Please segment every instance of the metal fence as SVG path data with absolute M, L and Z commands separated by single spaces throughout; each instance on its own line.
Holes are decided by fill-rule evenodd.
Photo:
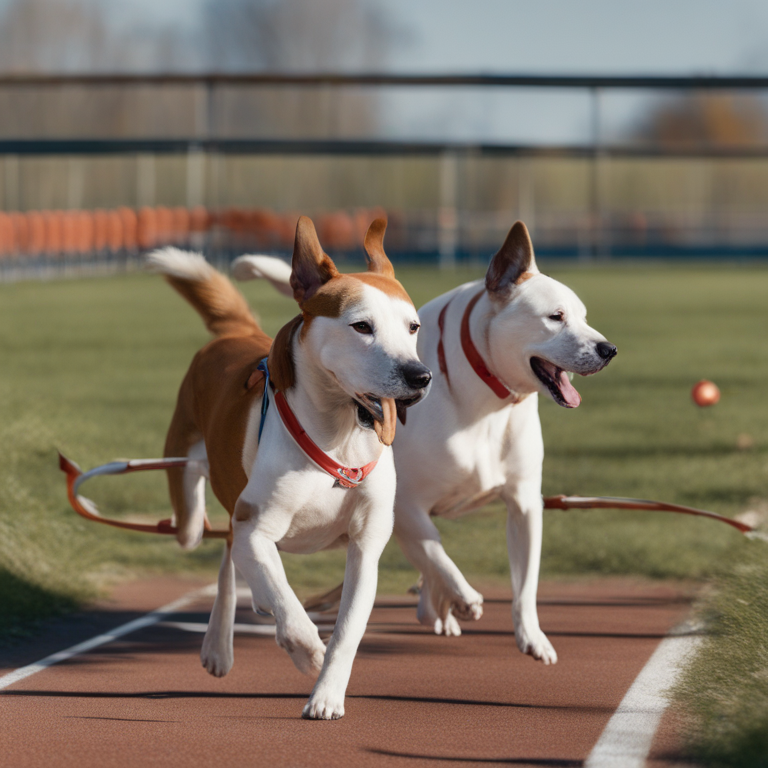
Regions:
M 768 256 L 768 137 L 760 133 L 724 141 L 692 140 L 666 144 L 641 136 L 617 137 L 607 129 L 606 104 L 613 94 L 696 94 L 705 99 L 719 93 L 750 100 L 760 109 L 768 78 L 605 77 L 452 75 L 215 75 L 7 76 L 0 79 L 0 211 L 0 255 L 5 274 L 23 275 L 34 262 L 38 274 L 55 274 L 85 263 L 129 264 L 132 247 L 104 247 L 104 222 L 112 221 L 113 243 L 119 221 L 169 211 L 180 220 L 204 209 L 210 226 L 174 239 L 224 258 L 245 245 L 284 253 L 288 240 L 266 238 L 258 217 L 289 222 L 302 212 L 333 222 L 328 247 L 344 253 L 371 208 L 385 209 L 392 223 L 387 245 L 397 259 L 437 260 L 443 265 L 487 256 L 516 217 L 528 222 L 539 253 L 587 259 L 629 256 Z M 398 99 L 408 99 L 412 113 L 414 94 L 450 93 L 458 111 L 483 91 L 507 105 L 530 91 L 548 101 L 568 92 L 578 94 L 590 134 L 585 142 L 469 140 L 448 136 L 410 136 L 396 127 Z M 57 229 L 80 226 L 81 237 L 56 235 Z M 105 260 L 104 253 L 125 255 Z

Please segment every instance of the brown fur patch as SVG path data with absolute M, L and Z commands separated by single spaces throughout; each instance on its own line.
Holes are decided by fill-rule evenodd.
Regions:
M 519 285 L 535 276 L 537 273 L 526 271 L 520 275 L 520 277 L 516 280 L 516 284 Z
M 194 420 L 205 439 L 209 465 L 211 487 L 220 502 L 232 514 L 236 502 L 247 482 L 242 463 L 242 455 L 249 414 L 254 401 L 261 397 L 262 387 L 256 386 L 247 391 L 242 384 L 247 380 L 255 362 L 266 356 L 269 350 L 269 342 L 254 336 L 239 338 L 224 338 L 215 340 L 201 350 L 196 357 L 190 370 L 194 385 Z
M 386 219 L 382 218 L 378 218 L 373 221 L 369 227 L 364 240 L 364 247 L 368 256 L 369 264 L 369 271 L 375 273 L 394 279 L 395 274 L 394 269 L 384 250 L 383 241 L 387 225 Z
M 347 276 L 339 276 L 332 279 L 325 284 L 308 300 L 300 304 L 303 314 L 315 317 L 339 317 L 352 300 L 353 301 L 360 292 L 359 286 L 353 286 Z
M 243 335 L 260 330 L 244 297 L 225 276 L 215 270 L 206 280 L 188 280 L 169 275 L 164 276 L 168 283 L 189 302 L 202 317 L 208 330 L 216 336 L 235 335 Z
M 292 261 L 292 271 L 290 279 L 290 285 L 293 290 L 295 299 L 299 304 L 310 299 L 321 286 L 331 279 L 339 274 L 335 265 L 328 255 L 324 253 L 318 239 L 313 222 L 307 216 L 301 216 L 297 224 Z
M 414 306 L 412 300 L 400 282 L 392 277 L 376 273 L 367 272 L 365 273 L 357 273 L 349 275 L 346 277 L 354 278 L 383 292 L 389 296 L 402 300 Z
M 532 243 L 527 229 L 522 221 L 517 221 L 510 230 L 500 250 L 494 255 L 488 268 L 485 281 L 486 287 L 490 293 L 505 293 L 509 291 L 511 285 L 518 284 L 522 276 L 536 268 Z
M 301 333 L 301 339 L 304 339 L 314 317 L 323 317 L 336 318 L 341 316 L 350 304 L 359 299 L 362 289 L 360 283 L 366 284 L 383 292 L 390 297 L 400 299 L 414 306 L 413 302 L 403 287 L 397 280 L 378 273 L 365 272 L 339 275 L 326 283 L 309 299 L 300 304 L 302 310 L 304 322 Z
M 240 522 L 246 522 L 258 514 L 258 508 L 256 505 L 245 502 L 241 499 L 239 499 L 235 506 L 233 517 L 236 520 Z
M 277 389 L 283 391 L 290 389 L 295 383 L 296 377 L 292 349 L 293 338 L 298 327 L 304 319 L 302 315 L 298 315 L 281 328 L 275 338 L 270 351 L 268 363 L 271 377 Z
M 224 337 L 212 341 L 197 353 L 181 386 L 175 414 L 168 433 L 164 455 L 185 455 L 191 445 L 202 437 L 205 441 L 212 490 L 224 507 L 232 514 L 238 498 L 248 482 L 241 462 L 249 414 L 253 403 L 261 396 L 262 388 L 256 385 L 248 389 L 243 385 L 250 379 L 255 366 L 269 351 L 271 339 L 260 331 L 243 337 Z M 186 515 L 183 494 L 183 470 L 168 470 L 173 507 L 179 521 L 184 520 Z

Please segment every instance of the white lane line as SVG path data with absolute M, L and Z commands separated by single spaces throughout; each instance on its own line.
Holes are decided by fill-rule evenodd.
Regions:
M 0 689 L 5 688 L 51 666 L 74 657 L 136 631 L 158 623 L 168 615 L 179 611 L 202 597 L 216 596 L 217 585 L 213 584 L 190 593 L 169 604 L 105 633 L 48 656 L 37 662 L 17 669 L 5 675 L 0 678 Z
M 665 693 L 675 682 L 684 665 L 691 657 L 701 643 L 700 627 L 694 627 L 689 624 L 677 628 L 661 642 L 632 685 L 607 725 L 584 765 L 584 768 L 643 768 L 662 716 L 669 703 Z
M 263 636 L 275 636 L 277 627 L 273 624 L 253 624 L 235 623 L 233 627 L 235 634 L 249 634 Z M 188 632 L 205 634 L 208 627 L 208 623 L 163 621 L 158 625 L 160 626 L 173 628 Z M 319 624 L 315 623 L 319 631 L 333 631 L 335 624 Z

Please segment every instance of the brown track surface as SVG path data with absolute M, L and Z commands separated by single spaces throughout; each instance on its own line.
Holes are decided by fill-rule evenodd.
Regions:
M 416 624 L 414 597 L 380 598 L 356 660 L 346 702 L 346 718 L 333 722 L 302 721 L 299 714 L 312 687 L 270 637 L 235 636 L 235 668 L 221 681 L 204 673 L 198 658 L 202 635 L 162 626 L 151 627 L 36 674 L 0 692 L 0 763 L 9 766 L 74 766 L 78 768 L 125 766 L 395 766 L 480 765 L 581 766 L 615 709 L 663 636 L 689 610 L 689 596 L 679 587 L 618 580 L 543 584 L 540 590 L 540 618 L 558 652 L 560 663 L 548 668 L 519 653 L 514 645 L 508 594 L 490 594 L 482 621 L 465 626 L 462 638 L 438 638 Z M 191 590 L 193 582 L 167 582 L 124 589 L 110 609 L 92 613 L 90 633 L 63 632 L 0 657 L 0 668 L 28 663 L 140 615 Z M 170 619 L 205 623 L 211 600 L 204 600 Z M 237 622 L 257 621 L 241 599 Z

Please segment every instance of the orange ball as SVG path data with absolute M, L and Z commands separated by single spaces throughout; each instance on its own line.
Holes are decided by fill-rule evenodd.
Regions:
M 701 407 L 711 406 L 717 403 L 720 399 L 720 390 L 713 382 L 706 380 L 701 380 L 693 386 L 691 393 L 691 397 L 696 404 Z

